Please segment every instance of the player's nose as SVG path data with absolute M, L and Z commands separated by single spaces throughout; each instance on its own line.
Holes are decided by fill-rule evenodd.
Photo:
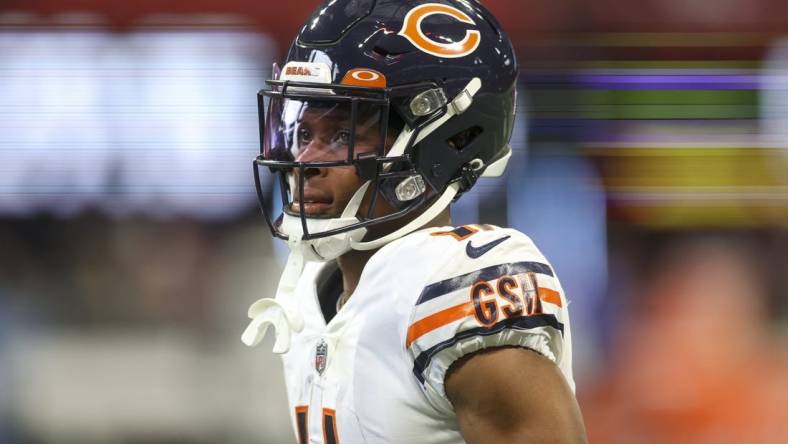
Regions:
M 315 139 L 305 146 L 299 154 L 296 161 L 306 163 L 324 161 L 331 160 L 325 157 L 328 148 L 325 143 Z M 303 171 L 303 175 L 305 180 L 318 176 L 325 176 L 328 168 L 310 167 L 306 167 L 302 170 L 297 168 L 297 172 Z

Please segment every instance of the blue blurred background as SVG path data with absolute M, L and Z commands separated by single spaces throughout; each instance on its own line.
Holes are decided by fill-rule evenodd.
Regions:
M 188 2 L 70 0 L 0 1 L 0 443 L 281 443 L 293 441 L 278 360 L 266 347 L 248 350 L 239 341 L 249 303 L 273 293 L 284 258 L 282 246 L 273 244 L 254 197 L 250 162 L 258 151 L 256 95 L 302 22 L 320 1 L 195 0 Z M 522 69 L 513 161 L 503 179 L 482 181 L 453 208 L 455 224 L 483 222 L 516 227 L 531 236 L 556 267 L 571 303 L 578 396 L 592 443 L 780 443 L 788 434 L 788 5 L 783 0 L 600 0 L 594 1 L 486 0 L 515 43 Z

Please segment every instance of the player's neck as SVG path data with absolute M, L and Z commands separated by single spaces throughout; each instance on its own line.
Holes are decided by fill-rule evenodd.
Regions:
M 377 250 L 365 251 L 359 251 L 353 250 L 336 259 L 342 273 L 344 293 L 348 295 L 353 293 L 360 279 L 363 269 L 370 258 L 374 255 Z
M 343 284 L 344 294 L 351 295 L 355 290 L 358 284 L 364 268 L 369 260 L 378 250 L 365 251 L 351 250 L 337 259 L 338 265 L 343 277 Z M 448 208 L 431 221 L 422 227 L 425 228 L 451 225 L 450 210 Z

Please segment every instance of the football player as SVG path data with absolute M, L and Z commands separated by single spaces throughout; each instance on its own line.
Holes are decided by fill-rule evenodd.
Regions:
M 249 346 L 258 344 L 269 326 L 275 328 L 274 352 L 281 353 L 294 429 L 299 443 L 570 443 L 585 441 L 584 427 L 575 398 L 571 364 L 571 334 L 566 300 L 554 269 L 527 236 L 514 230 L 485 225 L 451 226 L 448 207 L 482 177 L 501 175 L 509 158 L 518 70 L 512 45 L 494 17 L 475 0 L 330 0 L 314 12 L 298 34 L 281 69 L 275 66 L 269 88 L 258 93 L 262 146 L 254 165 L 257 192 L 273 235 L 286 241 L 291 251 L 274 298 L 260 299 L 248 310 L 252 321 L 241 338 Z M 274 199 L 282 199 L 283 213 L 274 217 L 263 186 L 262 174 L 274 175 Z

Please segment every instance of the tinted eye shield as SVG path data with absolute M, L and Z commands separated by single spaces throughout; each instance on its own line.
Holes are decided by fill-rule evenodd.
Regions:
M 350 226 L 318 233 L 309 233 L 307 226 L 307 216 L 301 213 L 301 219 L 305 240 L 326 237 L 375 224 L 397 219 L 424 205 L 428 199 L 426 193 L 394 213 L 373 219 L 372 214 L 375 207 L 381 182 L 390 179 L 403 178 L 418 174 L 409 153 L 391 157 L 385 157 L 389 118 L 392 101 L 400 97 L 411 96 L 419 91 L 433 87 L 432 82 L 404 87 L 382 88 L 269 80 L 270 90 L 263 90 L 258 93 L 258 109 L 260 121 L 260 154 L 253 162 L 255 182 L 258 199 L 269 226 L 276 237 L 288 239 L 277 227 L 281 219 L 274 221 L 262 185 L 260 166 L 272 173 L 277 173 L 282 202 L 285 207 L 293 201 L 291 180 L 299 180 L 295 190 L 299 193 L 299 201 L 304 202 L 305 177 L 307 169 L 341 167 L 354 167 L 357 175 L 365 181 L 371 181 L 371 201 L 366 215 L 359 215 L 360 222 Z M 349 109 L 349 121 L 350 129 L 346 157 L 339 160 L 299 162 L 291 156 L 273 156 L 268 137 L 272 137 L 267 128 L 266 111 L 267 102 L 286 99 L 305 102 L 316 101 L 339 104 Z M 380 136 L 374 151 L 355 155 L 357 128 L 362 108 L 371 106 L 380 108 L 379 130 Z M 428 118 L 416 125 L 417 130 L 430 124 L 434 119 Z M 406 146 L 412 146 L 417 131 L 412 131 Z

